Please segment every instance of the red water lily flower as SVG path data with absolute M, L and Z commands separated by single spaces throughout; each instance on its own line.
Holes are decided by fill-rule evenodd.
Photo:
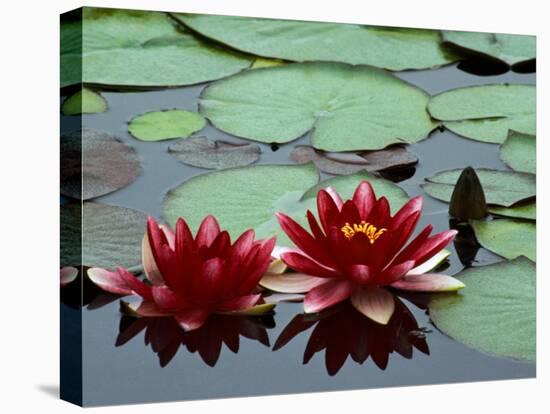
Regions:
M 192 330 L 201 327 L 211 313 L 228 313 L 235 314 L 252 313 L 270 310 L 274 305 L 258 305 L 261 298 L 260 294 L 255 292 L 257 284 L 270 265 L 275 239 L 255 241 L 254 230 L 245 231 L 232 245 L 227 231 L 221 231 L 217 220 L 212 216 L 207 216 L 202 222 L 194 239 L 186 222 L 181 218 L 177 221 L 175 234 L 168 226 L 159 225 L 150 217 L 147 224 L 147 231 L 142 244 L 142 257 L 145 276 L 150 283 L 145 283 L 123 268 L 119 268 L 114 272 L 98 268 L 88 269 L 88 275 L 92 281 L 107 291 L 124 295 L 133 294 L 141 296 L 143 301 L 137 305 L 130 305 L 133 312 L 140 316 L 173 316 L 184 330 Z
M 320 190 L 316 198 L 320 225 L 310 210 L 306 212 L 311 234 L 290 217 L 281 213 L 277 214 L 281 227 L 299 249 L 288 249 L 281 253 L 281 258 L 291 268 L 302 273 L 298 275 L 269 276 L 269 280 L 260 282 L 264 286 L 281 292 L 298 293 L 301 289 L 308 292 L 304 300 L 305 313 L 315 313 L 350 297 L 354 306 L 366 316 L 381 324 L 386 324 L 392 316 L 395 306 L 392 295 L 382 287 L 389 286 L 400 289 L 419 291 L 450 291 L 459 289 L 464 286 L 461 282 L 449 276 L 437 274 L 423 274 L 430 270 L 448 254 L 440 251 L 457 235 L 454 229 L 430 236 L 432 229 L 430 224 L 407 244 L 420 218 L 422 206 L 422 197 L 411 198 L 392 218 L 388 201 L 385 197 L 376 198 L 370 183 L 363 181 L 356 189 L 352 199 L 343 202 L 338 193 L 331 188 Z

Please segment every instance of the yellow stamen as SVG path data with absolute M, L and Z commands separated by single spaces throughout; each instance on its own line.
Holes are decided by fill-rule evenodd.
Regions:
M 374 242 L 388 229 L 384 228 L 377 229 L 377 227 L 365 221 L 361 221 L 360 224 L 354 223 L 352 227 L 347 221 L 341 229 L 345 236 L 349 241 L 358 233 L 362 233 L 366 235 L 369 240 L 370 244 L 374 244 Z

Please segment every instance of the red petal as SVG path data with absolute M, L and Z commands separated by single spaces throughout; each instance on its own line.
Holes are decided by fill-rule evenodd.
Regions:
M 275 292 L 290 293 L 305 293 L 317 286 L 326 282 L 326 278 L 320 278 L 300 273 L 291 273 L 289 274 L 278 274 L 280 275 L 267 274 L 263 276 L 259 283 L 263 287 Z
M 221 231 L 210 247 L 209 252 L 209 256 L 215 256 L 220 257 L 225 256 L 230 246 L 230 237 L 228 231 Z
M 294 252 L 288 252 L 282 254 L 282 260 L 290 267 L 296 271 L 319 277 L 331 278 L 339 276 L 339 273 L 332 269 L 326 267 L 316 262 L 310 258 L 302 254 Z
M 131 290 L 131 292 L 142 297 L 147 300 L 152 300 L 151 287 L 147 285 L 137 278 L 131 273 L 127 270 L 121 267 L 117 267 L 117 271 L 121 278 L 129 289 Z
M 250 295 L 242 296 L 235 298 L 229 300 L 222 303 L 216 310 L 222 312 L 226 312 L 237 311 L 245 309 L 250 308 L 257 304 L 257 303 L 261 297 L 261 294 L 254 294 Z
M 423 199 L 422 196 L 416 196 L 408 201 L 396 214 L 393 218 L 392 221 L 391 229 L 396 229 L 404 223 L 410 216 L 421 212 L 423 203 Z
M 118 272 L 112 272 L 105 269 L 99 268 L 90 268 L 87 272 L 89 279 L 94 283 L 102 289 L 108 292 L 120 295 L 130 295 L 134 293 L 128 286 L 125 281 Z
M 202 309 L 191 309 L 179 313 L 176 315 L 174 317 L 181 327 L 186 331 L 191 331 L 200 328 L 206 321 L 209 315 L 209 311 Z
M 393 260 L 393 262 L 400 263 L 411 259 L 411 257 L 416 251 L 425 241 L 429 236 L 433 228 L 432 224 L 429 224 L 406 246 L 403 248 Z
M 391 284 L 402 277 L 407 274 L 407 272 L 413 268 L 415 264 L 415 260 L 410 260 L 399 264 L 393 265 L 383 271 L 377 278 L 376 283 L 383 286 Z
M 246 295 L 255 289 L 263 275 L 265 274 L 271 262 L 271 257 L 273 249 L 275 245 L 275 236 L 273 238 L 263 241 L 260 246 L 261 246 L 249 266 L 243 270 L 245 278 L 243 278 L 238 290 L 239 294 Z
M 158 307 L 164 311 L 171 312 L 175 312 L 184 308 L 189 305 L 185 300 L 170 289 L 166 286 L 152 286 L 152 295 L 154 302 Z
M 77 278 L 79 271 L 76 267 L 69 266 L 65 266 L 60 269 L 60 286 L 63 287 L 72 282 Z
M 307 210 L 307 217 L 308 223 L 314 237 L 317 241 L 320 241 L 325 239 L 325 235 L 322 230 L 313 214 L 310 210 Z
M 373 277 L 374 275 L 369 266 L 361 264 L 352 264 L 348 270 L 349 274 L 354 281 L 360 284 L 365 284 L 373 281 Z
M 310 290 L 304 299 L 304 311 L 307 313 L 313 313 L 318 312 L 337 303 L 341 302 L 349 297 L 352 293 L 352 283 L 338 279 L 332 279 Z
M 156 285 L 160 285 L 164 284 L 164 279 L 163 281 L 162 275 L 155 261 L 151 248 L 148 237 L 146 232 L 142 240 L 142 262 L 145 276 L 152 284 Z
M 331 225 L 336 222 L 339 216 L 339 210 L 336 205 L 332 197 L 324 190 L 319 190 L 317 197 L 317 201 L 318 213 L 321 224 L 324 230 L 325 234 L 329 233 Z
M 369 215 L 366 220 L 374 225 L 379 228 L 384 227 L 388 228 L 389 224 L 390 217 L 390 210 L 389 203 L 386 197 L 381 196 L 376 202 Z
M 161 317 L 170 316 L 170 313 L 162 310 L 152 301 L 145 301 L 130 303 L 125 302 L 121 300 L 121 307 L 125 312 L 134 315 L 132 316 L 153 317 Z
M 450 276 L 441 274 L 424 274 L 420 275 L 407 275 L 390 285 L 394 288 L 402 290 L 422 292 L 446 292 L 455 291 L 461 289 L 466 286 L 460 281 Z
M 370 183 L 366 181 L 362 181 L 356 189 L 353 196 L 353 201 L 357 207 L 361 220 L 366 220 L 376 200 L 374 192 Z
M 385 325 L 388 323 L 395 310 L 395 305 L 394 296 L 386 290 L 382 288 L 364 288 L 354 292 L 351 298 L 351 302 L 356 309 L 372 320 L 380 324 Z
M 216 300 L 222 289 L 223 265 L 224 263 L 222 259 L 218 257 L 213 258 L 205 261 L 202 266 L 198 275 L 192 282 L 192 290 L 193 300 L 200 302 Z
M 325 190 L 332 198 L 338 210 L 342 210 L 341 209 L 343 205 L 343 202 L 339 194 L 333 188 L 329 186 L 330 187 L 326 187 Z
M 211 215 L 207 215 L 201 223 L 198 230 L 196 237 L 196 243 L 198 247 L 204 246 L 208 247 L 214 240 L 220 232 L 220 228 L 218 223 L 215 217 Z
M 419 264 L 423 263 L 430 258 L 446 247 L 450 241 L 452 241 L 458 232 L 455 230 L 448 230 L 441 233 L 435 235 L 426 240 L 414 253 L 411 258 L 414 261 Z

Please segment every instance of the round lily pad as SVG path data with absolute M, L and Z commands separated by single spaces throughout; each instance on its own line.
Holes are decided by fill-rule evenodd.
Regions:
M 467 32 L 461 31 L 442 31 L 442 38 L 444 42 L 456 47 L 460 48 L 461 52 L 467 52 L 503 62 L 511 66 L 535 59 L 536 55 L 536 37 L 528 35 L 505 34 L 497 33 Z
M 139 211 L 126 208 L 92 202 L 70 203 L 61 206 L 61 265 L 100 267 L 113 269 L 118 266 L 129 267 L 141 264 L 141 243 L 146 227 L 147 215 Z
M 158 141 L 176 138 L 185 138 L 205 127 L 206 121 L 200 114 L 194 112 L 176 109 L 146 113 L 133 118 L 130 122 L 128 128 L 129 133 L 136 138 L 145 141 Z
M 429 305 L 430 317 L 438 328 L 454 339 L 482 352 L 492 355 L 530 361 L 535 361 L 536 357 L 536 268 L 533 262 L 525 258 L 519 258 L 514 260 L 485 266 L 466 269 L 455 276 L 466 285 L 458 294 L 434 296 Z
M 183 163 L 197 167 L 213 169 L 223 169 L 248 165 L 254 163 L 260 158 L 261 150 L 259 146 L 251 143 L 247 144 L 236 144 L 220 141 L 212 141 L 205 137 L 193 137 L 185 139 L 181 139 L 175 142 L 168 149 L 170 154 Z
M 535 86 L 531 85 L 511 84 L 493 84 L 461 88 L 447 91 L 432 97 L 428 106 L 429 113 L 436 119 L 443 121 L 445 127 L 459 135 L 479 141 L 495 143 L 503 143 L 507 137 L 510 129 L 521 133 L 534 135 L 536 128 L 536 101 Z
M 112 192 L 124 187 L 132 182 L 140 174 L 141 168 L 138 156 L 134 148 L 125 144 L 117 138 L 105 132 L 92 129 L 84 129 L 71 132 L 61 137 L 61 194 L 73 198 L 85 200 L 98 197 Z
M 457 55 L 441 47 L 439 31 L 430 30 L 364 26 L 364 25 L 298 21 L 241 17 L 191 14 L 176 14 L 175 17 L 187 27 L 209 38 L 236 49 L 264 57 L 268 57 L 300 62 L 309 61 L 331 61 L 374 66 L 391 70 L 424 69 L 444 65 L 457 60 Z
M 501 147 L 500 155 L 502 160 L 511 168 L 517 171 L 521 171 L 536 174 L 536 137 L 533 135 L 529 135 L 510 131 L 507 139 Z
M 194 84 L 221 78 L 243 70 L 251 64 L 251 59 L 241 54 L 206 43 L 193 35 L 178 28 L 169 16 L 163 13 L 146 11 L 137 11 L 83 7 L 82 12 L 83 18 L 79 21 L 63 22 L 61 26 L 61 87 L 82 83 L 121 86 L 156 87 Z
M 65 99 L 62 106 L 62 113 L 65 115 L 73 115 L 88 114 L 101 113 L 107 111 L 108 107 L 107 101 L 99 94 L 87 88 L 82 88 L 82 89 Z
M 485 169 L 476 169 L 476 172 L 481 182 L 487 203 L 508 207 L 519 201 L 529 199 L 534 197 L 536 193 L 536 183 L 535 176 L 531 174 L 512 171 L 504 171 Z M 437 173 L 437 174 L 426 179 L 426 183 L 421 185 L 425 192 L 431 196 L 442 201 L 449 202 L 456 182 L 463 169 L 454 169 Z
M 472 221 L 472 226 L 479 243 L 485 248 L 495 253 L 508 259 L 513 259 L 521 255 L 527 257 L 533 261 L 536 261 L 536 226 L 533 222 L 508 219 L 496 219 L 488 221 Z
M 425 138 L 435 126 L 426 109 L 428 94 L 386 72 L 373 68 L 335 63 L 316 63 L 292 64 L 249 71 L 215 82 L 206 88 L 201 95 L 200 112 L 219 129 L 236 136 L 267 143 L 286 143 L 312 131 L 312 145 L 318 149 L 328 151 L 346 151 L 384 148 L 391 144 L 416 142 Z

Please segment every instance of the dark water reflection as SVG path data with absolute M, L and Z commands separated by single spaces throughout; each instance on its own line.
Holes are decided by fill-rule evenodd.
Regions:
M 62 304 L 62 317 L 82 321 L 82 345 L 83 401 L 85 405 L 97 405 L 301 392 L 339 390 L 534 377 L 536 370 L 534 364 L 486 355 L 453 341 L 432 326 L 426 311 L 429 295 L 403 295 L 397 316 L 387 327 L 375 326 L 347 305 L 313 319 L 301 315 L 301 304 L 285 303 L 279 305 L 271 321 L 214 317 L 205 331 L 187 334 L 176 328 L 171 320 L 121 319 L 118 298 L 85 288 L 85 309 L 80 308 L 79 292 L 63 295 L 67 304 Z M 100 202 L 134 208 L 161 219 L 161 199 L 170 188 L 206 170 L 184 165 L 168 154 L 167 149 L 171 142 L 149 143 L 136 140 L 127 133 L 127 122 L 133 117 L 147 111 L 175 108 L 197 111 L 199 95 L 204 85 L 150 92 L 103 92 L 110 106 L 106 113 L 82 116 L 82 127 L 105 130 L 135 148 L 141 158 L 143 173 L 127 187 L 96 200 Z M 465 139 L 445 130 L 436 130 L 427 139 L 408 147 L 421 160 L 414 168 L 388 176 L 411 195 L 424 194 L 420 186 L 424 179 L 440 170 L 470 166 L 508 169 L 499 158 L 498 146 Z M 432 94 L 459 87 L 502 82 L 535 83 L 535 75 L 509 72 L 496 76 L 476 76 L 449 66 L 437 70 L 401 72 L 396 75 Z M 455 274 L 467 266 L 478 266 L 502 260 L 474 243 L 465 231 L 450 248 L 452 255 L 444 273 Z M 308 134 L 294 142 L 273 148 L 268 144 L 259 144 L 263 154 L 258 164 L 291 164 L 290 154 L 295 145 L 308 145 L 310 138 Z M 448 205 L 425 196 L 425 209 L 419 228 L 431 222 L 437 232 L 449 228 Z M 199 133 L 212 139 L 238 143 L 244 141 L 208 126 Z M 75 117 L 63 117 L 63 133 L 80 126 Z M 267 345 L 276 342 L 274 353 Z M 76 294 L 76 304 L 68 299 Z

